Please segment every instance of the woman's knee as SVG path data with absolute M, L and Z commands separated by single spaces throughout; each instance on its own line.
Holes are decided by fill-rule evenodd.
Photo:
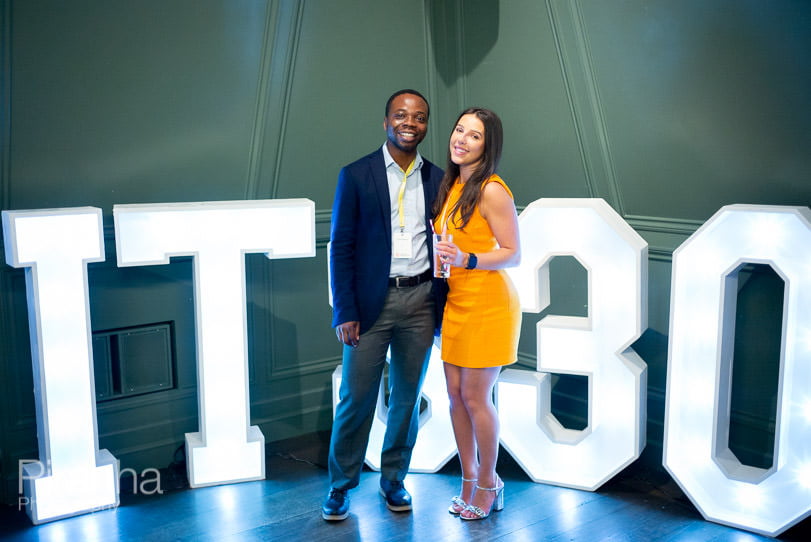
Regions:
M 463 398 L 462 391 L 459 387 L 453 387 L 449 386 L 447 390 L 450 404 L 451 408 L 458 408 L 464 406 L 464 402 Z

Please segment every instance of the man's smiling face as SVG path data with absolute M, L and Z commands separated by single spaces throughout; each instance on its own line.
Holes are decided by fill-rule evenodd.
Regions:
M 392 146 L 401 151 L 408 154 L 414 153 L 420 142 L 424 139 L 427 132 L 428 114 L 428 106 L 421 97 L 411 94 L 403 94 L 397 96 L 393 99 L 386 116 L 384 123 L 390 147 Z

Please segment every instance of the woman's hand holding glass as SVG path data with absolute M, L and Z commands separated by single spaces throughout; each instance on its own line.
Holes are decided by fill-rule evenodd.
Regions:
M 446 235 L 444 240 L 438 241 L 435 246 L 435 249 L 441 261 L 456 267 L 464 267 L 465 252 L 459 249 L 459 247 L 453 243 L 451 236 Z

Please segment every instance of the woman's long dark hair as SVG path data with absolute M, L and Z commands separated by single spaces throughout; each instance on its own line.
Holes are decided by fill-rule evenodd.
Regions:
M 452 221 L 458 229 L 463 229 L 468 223 L 481 198 L 482 185 L 497 169 L 501 156 L 503 144 L 503 132 L 501 120 L 493 111 L 484 108 L 472 107 L 463 111 L 458 117 L 452 128 L 451 136 L 462 116 L 472 114 L 481 120 L 484 126 L 484 150 L 480 161 L 464 185 L 461 196 L 456 204 L 448 212 L 447 219 Z M 432 211 L 435 218 L 441 214 L 446 199 L 451 188 L 460 174 L 460 167 L 451 161 L 450 145 L 448 145 L 447 158 L 447 164 Z

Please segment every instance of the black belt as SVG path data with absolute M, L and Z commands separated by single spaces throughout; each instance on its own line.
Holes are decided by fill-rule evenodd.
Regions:
M 390 287 L 403 288 L 407 288 L 416 286 L 431 279 L 432 277 L 432 272 L 430 268 L 419 275 L 408 277 L 410 276 L 402 276 L 390 277 L 388 283 Z

